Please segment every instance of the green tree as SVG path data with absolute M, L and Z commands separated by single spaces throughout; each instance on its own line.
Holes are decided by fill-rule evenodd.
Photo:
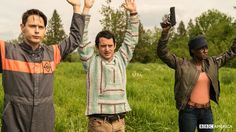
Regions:
M 124 39 L 125 32 L 127 27 L 128 16 L 128 12 L 126 12 L 122 7 L 118 7 L 120 8 L 114 10 L 110 5 L 111 5 L 111 0 L 106 0 L 105 5 L 102 5 L 101 11 L 100 11 L 103 17 L 100 21 L 102 26 L 103 26 L 103 30 L 108 30 L 112 31 L 115 35 L 116 40 L 118 49 L 119 47 L 122 43 Z M 137 62 L 146 63 L 155 61 L 156 57 L 155 53 L 155 49 L 156 45 L 153 45 L 153 43 L 156 39 L 156 35 L 155 38 L 151 36 L 152 34 L 153 33 L 149 30 L 150 31 L 145 31 L 144 26 L 143 28 L 142 22 L 139 27 L 139 39 L 138 44 L 135 49 L 134 54 L 132 61 L 133 62 Z
M 207 31 L 211 28 L 216 28 L 214 27 L 222 23 L 223 22 L 227 22 L 231 23 L 232 19 L 232 18 L 223 13 L 222 13 L 219 11 L 215 9 L 211 10 L 207 10 L 209 11 L 203 13 L 198 17 L 196 19 L 196 24 L 198 24 L 202 33 L 205 34 L 206 34 Z
M 139 30 L 139 37 L 138 44 L 135 49 L 133 57 L 132 62 L 136 62 L 147 63 L 156 61 L 156 44 L 157 36 L 153 36 L 155 33 L 150 30 L 145 30 L 142 24 L 143 23 L 140 23 Z
M 67 37 L 63 28 L 62 21 L 60 16 L 55 9 L 53 12 L 52 18 L 49 21 L 46 34 L 45 38 L 43 42 L 46 44 L 50 45 L 52 44 L 56 44 L 58 43 Z
M 120 46 L 123 41 L 126 29 L 127 16 L 127 12 L 125 12 L 120 6 L 120 8 L 115 10 L 110 6 L 111 2 L 111 0 L 106 0 L 105 5 L 102 5 L 102 7 L 100 13 L 101 13 L 103 17 L 100 21 L 101 25 L 103 26 L 103 30 L 108 30 L 112 31 L 115 35 L 117 46 L 117 47 L 121 47 Z
M 195 26 L 192 21 L 192 20 L 189 21 L 188 26 L 188 34 L 190 38 L 197 35 L 202 34 L 205 36 L 208 42 L 209 51 L 209 55 L 211 56 L 220 54 L 225 51 L 231 46 L 233 38 L 235 37 L 236 30 L 235 27 L 232 17 L 228 16 L 225 14 L 217 10 L 213 9 L 214 10 L 209 10 L 203 13 L 198 17 L 196 17 L 195 22 Z M 236 62 L 235 60 L 228 62 L 228 66 L 236 66 Z
M 179 26 L 177 28 L 177 34 L 180 36 L 185 36 L 187 32 L 185 28 L 184 22 L 182 21 L 180 21 Z
M 201 32 L 198 24 L 194 25 L 193 22 L 193 21 L 191 18 L 188 23 L 187 29 L 187 33 L 189 37 L 190 38 L 191 38 L 197 35 L 202 34 Z
M 209 30 L 217 28 L 223 28 L 220 25 L 231 25 L 232 21 L 232 18 L 221 12 L 215 9 L 211 9 L 213 10 L 209 10 L 203 13 L 198 17 L 195 20 L 195 26 L 192 21 L 192 20 L 189 21 L 188 26 L 188 33 L 190 37 L 190 38 L 197 35 L 201 34 L 206 35 L 209 31 Z M 223 30 L 225 29 L 221 29 Z

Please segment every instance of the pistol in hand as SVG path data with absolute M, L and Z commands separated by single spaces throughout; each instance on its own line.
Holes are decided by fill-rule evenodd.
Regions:
M 175 7 L 171 7 L 170 10 L 170 14 L 166 15 L 168 14 L 164 15 L 164 17 L 162 19 L 163 22 L 161 22 L 161 27 L 164 28 L 165 28 L 169 26 L 173 27 L 176 23 L 175 11 Z

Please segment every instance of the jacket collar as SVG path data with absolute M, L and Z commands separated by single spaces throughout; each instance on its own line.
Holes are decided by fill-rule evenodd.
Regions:
M 39 45 L 39 47 L 37 49 L 33 50 L 33 48 L 25 42 L 22 42 L 20 45 L 21 48 L 25 51 L 30 54 L 40 54 L 38 53 L 42 52 L 43 49 L 41 45 Z

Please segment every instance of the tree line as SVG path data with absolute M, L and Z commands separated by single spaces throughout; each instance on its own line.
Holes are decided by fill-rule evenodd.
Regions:
M 170 51 L 180 57 L 186 57 L 190 58 L 187 44 L 189 39 L 194 36 L 201 34 L 205 36 L 208 42 L 209 51 L 209 55 L 212 56 L 220 54 L 229 49 L 232 43 L 235 36 L 236 30 L 236 24 L 233 17 L 227 15 L 215 9 L 212 9 L 202 13 L 199 17 L 198 15 L 194 20 L 190 19 L 186 27 L 183 21 L 180 21 L 179 24 L 174 27 L 171 32 L 169 42 L 169 47 Z M 152 29 L 145 29 L 141 21 L 139 29 L 139 41 L 137 46 L 135 50 L 132 62 L 148 63 L 161 62 L 156 54 L 156 46 L 161 33 L 161 28 L 155 27 Z M 128 16 L 129 17 L 128 13 L 124 11 L 122 7 L 120 7 L 117 9 L 113 9 L 111 6 L 111 0 L 106 0 L 105 4 L 103 4 L 100 10 L 102 17 L 100 22 L 104 30 L 111 30 L 116 36 L 117 48 L 121 45 L 127 25 L 126 25 Z M 46 37 L 43 43 L 48 44 L 54 44 L 59 42 L 67 36 L 63 28 L 63 27 L 60 15 L 59 15 L 55 9 L 47 27 Z M 79 57 L 77 53 L 73 53 L 67 57 L 64 61 L 79 61 Z M 226 65 L 232 67 L 236 67 L 236 58 Z M 21 35 L 15 40 L 10 41 L 22 41 L 22 37 Z
M 186 27 L 183 21 L 181 21 L 171 30 L 173 30 L 170 35 L 169 46 L 170 51 L 180 57 L 186 57 L 190 58 L 189 52 L 187 44 L 188 44 L 188 40 L 194 36 L 201 34 L 205 36 L 208 41 L 209 47 L 209 55 L 212 56 L 220 54 L 229 49 L 232 43 L 235 36 L 236 30 L 236 26 L 235 22 L 232 17 L 219 11 L 215 9 L 212 9 L 202 13 L 199 17 L 198 15 L 194 20 L 190 19 Z M 142 21 L 139 28 L 139 41 L 134 53 L 134 58 L 133 56 L 132 62 L 150 63 L 151 62 L 161 62 L 156 54 L 156 47 L 161 34 L 161 28 L 155 27 L 152 29 L 148 29 L 146 30 L 143 26 Z M 111 0 L 106 0 L 106 3 L 102 7 L 100 12 L 103 17 L 100 21 L 103 27 L 103 29 L 107 29 L 113 31 L 116 35 L 117 41 L 119 46 L 121 44 L 124 37 L 125 27 L 126 29 L 126 23 L 128 15 L 121 7 L 115 10 L 111 8 L 110 3 L 111 5 Z M 235 68 L 236 66 L 236 58 L 226 65 Z

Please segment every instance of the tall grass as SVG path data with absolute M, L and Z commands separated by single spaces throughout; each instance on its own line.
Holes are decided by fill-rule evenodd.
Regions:
M 127 69 L 127 91 L 129 103 L 132 109 L 133 110 L 126 115 L 126 131 L 131 132 L 173 132 L 178 131 L 178 112 L 175 107 L 174 94 L 173 90 L 174 82 L 174 71 L 169 68 L 165 65 L 157 64 L 143 64 L 135 63 L 129 65 Z M 63 63 L 58 66 L 56 71 L 54 85 L 54 98 L 56 114 L 55 131 L 58 132 L 83 132 L 87 131 L 87 119 L 85 115 L 86 93 L 85 78 L 86 76 L 80 63 Z M 211 101 L 214 117 L 214 123 L 220 127 L 214 130 L 217 132 L 232 132 L 236 131 L 236 108 L 235 104 L 236 100 L 236 69 L 222 68 L 220 71 L 221 91 L 220 104 L 219 106 L 212 102 Z M 2 106 L 3 99 L 3 90 L 0 90 L 0 98 L 1 96 L 0 105 Z M 224 128 L 229 127 L 231 128 Z M 2 113 L 2 107 L 1 108 Z

